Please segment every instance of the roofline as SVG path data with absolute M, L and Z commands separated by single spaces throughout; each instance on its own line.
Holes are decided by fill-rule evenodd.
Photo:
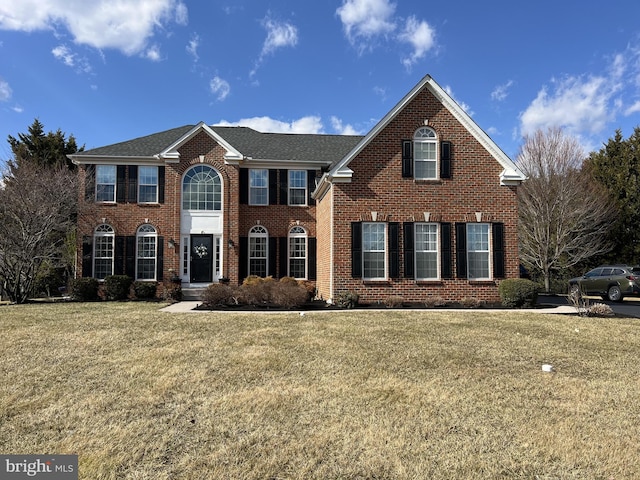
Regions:
M 246 157 L 229 143 L 204 122 L 202 120 L 189 131 L 164 150 L 159 153 L 157 157 L 167 161 L 167 163 L 175 163 L 179 161 L 180 157 L 178 150 L 178 148 L 195 136 L 201 131 L 205 132 L 224 148 L 227 152 L 225 155 L 225 160 L 241 160 Z
M 402 98 L 398 104 L 383 117 L 352 150 L 325 175 L 329 177 L 344 177 L 348 172 L 347 166 L 422 90 L 426 87 L 452 114 L 489 152 L 504 168 L 500 176 L 501 185 L 509 185 L 518 184 L 527 178 L 517 166 L 457 103 L 437 83 L 428 73 L 413 89 Z
M 110 156 L 92 155 L 70 154 L 66 156 L 71 160 L 74 165 L 97 164 L 131 164 L 146 165 L 150 164 L 155 165 L 163 165 L 164 161 L 160 160 L 157 156 Z

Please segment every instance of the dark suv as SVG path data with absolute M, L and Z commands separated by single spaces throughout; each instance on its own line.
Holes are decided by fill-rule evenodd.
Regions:
M 569 292 L 582 291 L 583 294 L 592 295 L 600 295 L 603 299 L 618 302 L 622 301 L 624 296 L 633 295 L 640 295 L 640 267 L 633 267 L 625 265 L 604 265 L 593 269 L 581 277 L 574 278 L 569 281 Z

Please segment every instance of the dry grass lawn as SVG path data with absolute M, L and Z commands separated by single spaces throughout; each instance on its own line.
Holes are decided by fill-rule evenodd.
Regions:
M 306 314 L 172 314 L 158 311 L 158 304 L 132 303 L 71 304 L 0 306 L 0 452 L 8 454 L 45 453 L 78 453 L 81 479 L 625 479 L 640 478 L 640 327 L 636 319 L 597 319 L 518 312 L 310 312 Z M 554 364 L 555 373 L 542 373 L 543 363 Z

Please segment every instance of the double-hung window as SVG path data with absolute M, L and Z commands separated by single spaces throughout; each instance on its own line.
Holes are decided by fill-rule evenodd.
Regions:
M 102 280 L 108 276 L 113 274 L 114 258 L 114 244 L 115 232 L 111 226 L 104 224 L 99 226 L 95 229 L 93 245 L 94 245 L 93 260 L 94 258 L 93 273 L 94 278 Z
M 491 279 L 490 264 L 490 225 L 483 223 L 469 223 L 466 228 L 467 238 L 466 237 L 467 252 L 468 278 L 476 280 Z
M 297 279 L 307 279 L 307 234 L 304 228 L 299 226 L 296 226 L 291 229 L 289 233 L 289 268 L 288 275 Z
M 138 195 L 138 203 L 158 203 L 158 166 L 140 166 L 138 170 L 138 186 L 139 190 Z
M 438 225 L 435 223 L 415 223 L 415 278 L 418 280 L 434 280 L 439 278 L 438 257 Z
M 254 275 L 260 277 L 267 277 L 268 243 L 268 232 L 263 226 L 254 226 L 249 233 L 249 267 L 248 271 L 249 275 Z
M 249 169 L 249 205 L 268 205 L 269 196 L 268 193 L 269 177 L 267 169 Z
M 386 269 L 386 223 L 362 223 L 362 274 L 364 279 L 371 280 L 382 280 L 387 278 Z
M 307 203 L 307 172 L 303 170 L 289 170 L 289 186 L 288 184 L 289 191 L 288 193 L 289 205 L 296 206 L 305 206 Z
M 157 238 L 157 233 L 155 228 L 149 224 L 145 224 L 138 229 L 137 236 L 136 267 L 136 278 L 139 280 L 156 280 Z
M 117 169 L 115 165 L 97 165 L 95 170 L 96 180 L 95 178 L 96 188 L 96 202 L 116 202 L 116 187 Z
M 415 132 L 413 142 L 414 166 L 414 175 L 416 179 L 433 180 L 438 178 L 437 157 L 437 138 L 435 132 L 431 129 L 427 127 L 422 127 Z

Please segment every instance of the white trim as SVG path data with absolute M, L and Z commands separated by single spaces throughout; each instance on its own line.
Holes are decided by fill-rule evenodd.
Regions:
M 210 127 L 205 123 L 201 121 L 193 128 L 164 150 L 157 155 L 157 158 L 165 160 L 168 163 L 179 163 L 180 159 L 180 155 L 178 151 L 180 147 L 202 131 L 204 131 L 227 151 L 225 155 L 225 160 L 242 160 L 244 156 Z

